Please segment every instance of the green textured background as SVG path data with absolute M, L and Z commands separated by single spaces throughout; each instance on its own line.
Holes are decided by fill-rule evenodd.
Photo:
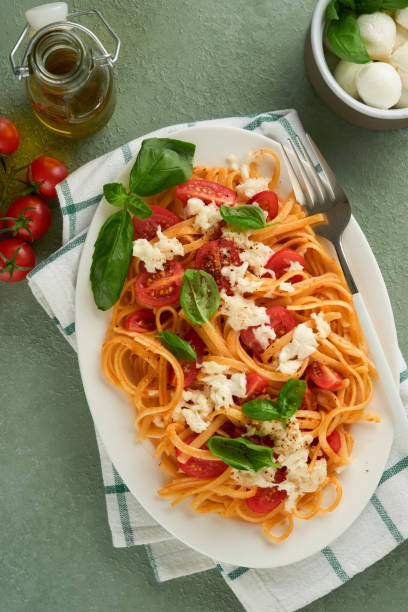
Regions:
M 74 8 L 99 8 L 121 36 L 123 45 L 117 68 L 118 104 L 114 117 L 104 130 L 88 140 L 73 144 L 47 133 L 32 117 L 23 85 L 12 75 L 7 56 L 24 23 L 23 11 L 33 2 L 0 0 L 2 27 L 0 42 L 0 114 L 13 118 L 21 130 L 22 144 L 15 158 L 19 164 L 45 153 L 61 158 L 72 171 L 89 160 L 155 128 L 173 123 L 294 107 L 335 170 L 349 196 L 356 217 L 371 244 L 386 282 L 394 310 L 401 348 L 408 357 L 408 279 L 406 271 L 407 203 L 407 131 L 376 133 L 351 126 L 328 110 L 314 93 L 306 77 L 303 60 L 304 37 L 314 8 L 314 1 L 180 0 L 78 0 Z M 83 392 L 75 354 L 33 298 L 25 283 L 13 285 L 0 284 L 0 445 L 1 485 L 0 508 L 0 612 L 143 611 L 211 611 L 242 610 L 216 570 L 157 585 L 143 547 L 118 550 L 112 548 L 93 426 Z M 406 580 L 408 544 L 404 544 L 383 560 L 306 609 L 314 612 L 353 610 L 407 610 L 408 584 Z M 34 246 L 39 261 L 61 245 L 61 216 L 55 204 L 52 230 Z

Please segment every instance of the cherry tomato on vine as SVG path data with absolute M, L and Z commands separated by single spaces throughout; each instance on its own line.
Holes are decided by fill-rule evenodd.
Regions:
M 26 179 L 28 183 L 35 184 L 37 187 L 39 194 L 47 199 L 51 199 L 57 197 L 57 193 L 55 187 L 60 182 L 65 179 L 68 174 L 68 170 L 64 164 L 55 158 L 47 156 L 41 156 L 32 161 L 27 170 L 27 175 Z
M 20 135 L 18 130 L 15 124 L 11 121 L 3 117 L 0 117 L 0 153 L 5 154 L 11 154 L 18 148 L 20 140 Z
M 33 268 L 35 264 L 35 258 L 34 253 L 29 244 L 19 239 L 11 238 L 0 242 L 0 280 L 6 282 L 18 282 L 24 279 Z
M 6 217 L 8 217 L 6 223 L 13 237 L 32 242 L 42 236 L 48 229 L 51 223 L 51 213 L 50 209 L 42 199 L 35 195 L 27 195 L 18 198 L 11 204 L 7 211 Z

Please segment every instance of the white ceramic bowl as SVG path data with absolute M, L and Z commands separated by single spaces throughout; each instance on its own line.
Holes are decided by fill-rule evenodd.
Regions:
M 408 108 L 382 110 L 367 105 L 353 98 L 338 84 L 328 66 L 323 48 L 323 34 L 326 23 L 325 12 L 330 0 L 318 0 L 313 16 L 306 46 L 305 55 L 306 65 L 310 80 L 319 96 L 337 113 L 349 121 L 363 127 L 380 130 L 395 129 L 408 127 Z

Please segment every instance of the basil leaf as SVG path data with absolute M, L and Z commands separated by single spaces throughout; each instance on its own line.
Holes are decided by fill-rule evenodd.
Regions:
M 329 21 L 333 20 L 337 20 L 339 19 L 338 6 L 338 0 L 331 0 L 326 9 L 326 11 L 325 15 L 327 20 Z
M 132 214 L 138 218 L 143 220 L 151 217 L 153 213 L 149 205 L 144 202 L 140 197 L 133 193 L 129 193 L 127 197 L 126 206 Z
M 381 10 L 385 11 L 390 10 L 395 10 L 402 9 L 408 7 L 408 0 L 382 0 L 381 5 Z
M 197 324 L 208 324 L 210 318 L 218 309 L 220 302 L 220 296 L 218 288 L 212 276 L 203 270 L 186 269 L 184 275 L 181 289 L 180 302 L 188 318 L 193 322 Z
M 357 0 L 357 12 L 360 14 L 368 14 L 373 13 L 378 11 L 382 8 L 383 0 Z
M 267 227 L 265 222 L 266 218 L 266 214 L 260 206 L 256 205 L 246 205 L 234 206 L 234 207 L 222 205 L 219 210 L 222 218 L 229 224 L 238 227 L 248 229 L 259 229 Z
M 186 181 L 191 177 L 193 169 L 193 158 L 195 150 L 195 144 L 177 140 L 162 138 L 152 138 L 143 141 L 142 145 L 130 175 L 129 188 L 131 192 L 146 196 L 155 194 Z
M 256 444 L 242 437 L 234 438 L 226 438 L 219 436 L 212 436 L 208 442 L 208 447 L 213 454 L 221 459 L 228 465 L 236 469 L 251 471 L 256 473 L 266 467 L 272 467 L 281 468 L 281 466 L 274 461 L 274 452 L 272 448 Z
M 280 419 L 287 419 L 294 415 L 301 405 L 306 388 L 306 381 L 294 379 L 289 379 L 281 389 L 279 394 L 277 407 Z
M 352 14 L 342 16 L 339 21 L 331 21 L 327 29 L 327 37 L 333 51 L 339 58 L 350 62 L 363 64 L 371 61 L 361 37 L 360 30 L 356 19 Z
M 109 203 L 115 206 L 121 206 L 125 204 L 128 197 L 126 190 L 121 183 L 112 183 L 103 185 L 103 190 L 104 196 Z
M 242 410 L 249 418 L 264 421 L 268 421 L 278 419 L 280 418 L 276 403 L 266 398 L 262 398 L 249 401 L 242 405 Z
M 175 334 L 167 331 L 163 331 L 158 334 L 160 340 L 162 345 L 178 359 L 192 362 L 197 361 L 197 356 L 196 352 L 192 346 L 186 341 L 182 339 Z
M 119 298 L 122 287 L 125 281 L 132 254 L 132 239 L 134 230 L 131 218 L 126 209 L 121 209 L 107 219 L 100 230 L 95 244 L 90 275 L 90 279 L 95 302 L 98 308 L 102 310 L 109 310 Z

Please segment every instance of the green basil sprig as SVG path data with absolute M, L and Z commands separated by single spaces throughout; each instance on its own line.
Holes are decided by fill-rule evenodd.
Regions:
M 247 229 L 261 229 L 267 227 L 266 220 L 266 214 L 264 210 L 257 205 L 252 205 L 228 206 L 222 205 L 219 210 L 222 218 L 230 225 Z
M 165 331 L 161 331 L 158 335 L 162 345 L 178 359 L 191 362 L 197 361 L 197 356 L 196 352 L 192 346 L 185 340 L 181 338 L 175 334 L 171 332 Z
M 189 179 L 193 171 L 193 166 L 192 162 L 195 150 L 195 144 L 172 139 L 160 138 L 151 138 L 143 142 L 135 163 L 131 171 L 129 185 L 131 191 L 143 196 L 154 195 L 168 188 L 184 182 Z
M 274 467 L 280 469 L 281 467 L 274 459 L 274 452 L 272 448 L 256 444 L 242 437 L 234 438 L 225 438 L 221 436 L 212 436 L 208 442 L 208 447 L 213 454 L 221 459 L 228 465 L 236 469 L 250 471 L 256 473 L 266 467 Z
M 143 220 L 152 216 L 152 209 L 139 197 L 153 195 L 189 179 L 193 169 L 194 144 L 178 140 L 153 138 L 144 141 L 131 171 L 128 192 L 121 183 L 112 183 L 104 185 L 104 194 L 107 201 L 114 206 L 123 207 L 123 209 L 109 217 L 100 230 L 94 249 L 90 277 L 95 303 L 100 310 L 110 309 L 118 299 L 126 277 L 132 253 L 133 224 L 130 213 Z
M 132 220 L 126 209 L 121 209 L 106 220 L 101 229 L 95 244 L 90 277 L 95 303 L 102 310 L 108 310 L 119 298 L 122 287 L 125 281 L 132 254 L 132 239 L 134 230 Z
M 281 389 L 278 398 L 277 402 L 264 398 L 252 400 L 242 405 L 242 411 L 250 418 L 263 421 L 267 421 L 280 419 L 283 426 L 286 427 L 287 419 L 294 415 L 301 405 L 306 388 L 306 381 L 294 379 L 289 379 Z
M 203 270 L 186 269 L 184 275 L 181 289 L 180 302 L 188 318 L 193 322 L 197 324 L 209 324 L 209 319 L 218 309 L 220 302 L 220 296 L 218 288 L 212 276 Z
M 378 11 L 387 11 L 400 9 L 408 7 L 408 0 L 331 0 L 326 9 L 326 18 L 329 23 L 327 30 L 327 37 L 333 51 L 339 58 L 348 61 L 362 64 L 371 61 L 361 37 L 359 26 L 355 15 L 374 13 Z

